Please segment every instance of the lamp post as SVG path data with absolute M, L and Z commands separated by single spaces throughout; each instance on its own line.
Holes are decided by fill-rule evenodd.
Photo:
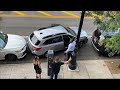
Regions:
M 74 51 L 74 55 L 72 56 L 72 60 L 70 62 L 69 67 L 71 70 L 75 70 L 77 65 L 76 60 L 77 56 L 77 52 L 79 43 L 80 35 L 83 23 L 85 11 L 82 11 L 79 25 L 77 37 L 76 43 L 76 47 Z

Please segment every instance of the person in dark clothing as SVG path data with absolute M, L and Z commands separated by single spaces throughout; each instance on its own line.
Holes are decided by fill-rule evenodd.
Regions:
M 64 64 L 68 64 L 70 61 L 71 60 L 67 61 L 60 62 L 62 61 L 60 61 L 58 56 L 56 56 L 54 60 L 51 65 L 50 65 L 52 69 L 51 72 L 51 79 L 53 79 L 54 75 L 56 80 L 58 76 L 58 75 L 60 71 L 60 66 Z
M 34 67 L 36 73 L 36 77 L 37 79 L 41 79 L 41 72 L 42 72 L 41 68 L 41 64 L 39 60 L 39 57 L 37 56 L 35 56 L 33 61 Z
M 96 38 L 97 40 L 96 41 L 98 44 L 100 37 L 101 33 L 99 29 L 97 28 L 93 33 L 93 37 L 92 35 L 93 39 Z

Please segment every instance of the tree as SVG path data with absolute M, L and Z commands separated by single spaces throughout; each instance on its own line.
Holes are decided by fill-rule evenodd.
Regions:
M 97 16 L 93 17 L 95 18 L 94 24 L 96 24 L 98 28 L 102 29 L 103 30 L 107 30 L 105 31 L 111 30 L 115 31 L 116 30 L 119 28 L 120 28 L 120 11 L 103 11 L 105 12 L 101 11 L 103 13 L 96 13 L 100 11 L 97 11 L 95 12 L 94 13 L 100 16 L 101 14 L 101 18 L 100 18 Z
M 95 12 L 91 12 L 97 14 L 94 18 L 95 18 L 94 23 L 94 24 L 98 25 L 96 26 L 102 30 L 106 30 L 104 31 L 110 32 L 110 30 L 114 31 L 118 30 L 119 27 L 120 29 L 120 11 L 104 11 L 103 13 L 103 10 L 100 14 L 99 10 L 97 13 L 97 11 Z M 110 38 L 108 38 L 100 42 L 100 45 L 103 45 L 103 43 L 105 48 L 107 48 L 104 50 L 108 52 L 108 56 L 113 56 L 115 54 L 120 54 L 120 31 L 118 34 L 114 35 Z M 102 18 L 99 17 L 100 15 L 101 17 Z
M 104 46 L 106 49 L 104 50 L 108 52 L 108 56 L 110 57 L 116 54 L 120 54 L 120 33 L 119 33 L 115 35 L 110 38 L 105 39 L 98 44 L 101 46 L 104 44 Z

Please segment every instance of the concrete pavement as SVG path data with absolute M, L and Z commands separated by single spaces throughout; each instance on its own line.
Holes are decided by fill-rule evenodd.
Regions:
M 61 66 L 61 68 L 58 78 L 61 79 L 120 79 L 120 74 L 111 74 L 111 71 L 110 73 L 109 69 L 105 63 L 104 60 L 78 60 L 77 62 L 78 66 L 78 70 L 76 71 L 69 71 L 68 67 L 69 66 L 65 64 Z M 35 72 L 33 66 L 33 64 L 31 63 L 22 63 L 18 64 L 0 64 L 0 79 L 35 79 Z M 47 62 L 42 62 L 42 79 L 47 79 L 51 78 L 47 75 Z

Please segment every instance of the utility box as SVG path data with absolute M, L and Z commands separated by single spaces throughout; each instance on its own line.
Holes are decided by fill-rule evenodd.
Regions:
M 48 50 L 47 55 L 48 67 L 48 76 L 52 75 L 51 74 L 51 66 L 50 66 L 53 61 L 54 53 L 54 51 L 52 50 Z

